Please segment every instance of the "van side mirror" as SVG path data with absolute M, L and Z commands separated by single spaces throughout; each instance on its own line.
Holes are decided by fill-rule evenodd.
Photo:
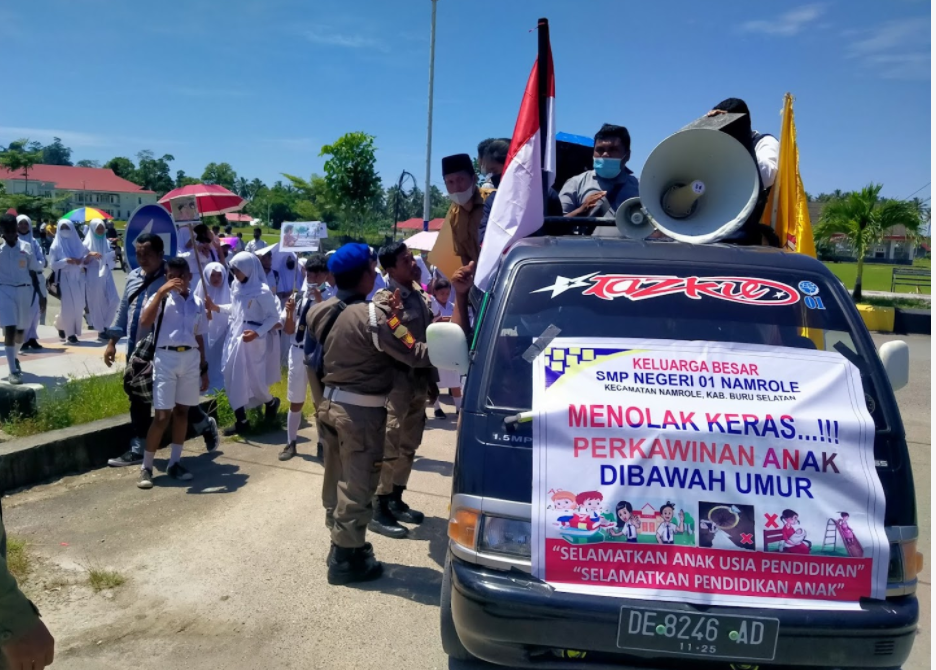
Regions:
M 903 341 L 897 340 L 884 343 L 880 348 L 879 354 L 892 386 L 895 391 L 907 385 L 909 381 L 909 369 L 910 365 L 909 352 L 909 346 Z
M 430 360 L 435 367 L 446 370 L 451 370 L 463 375 L 467 374 L 469 363 L 468 345 L 464 331 L 460 326 L 452 323 L 436 323 L 429 325 L 427 331 L 427 341 Z

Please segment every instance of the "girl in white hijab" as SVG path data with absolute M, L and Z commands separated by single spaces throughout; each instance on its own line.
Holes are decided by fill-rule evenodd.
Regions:
M 235 255 L 230 264 L 230 269 L 236 280 L 231 287 L 231 303 L 227 305 L 217 305 L 212 301 L 207 305 L 212 311 L 230 316 L 230 328 L 224 353 L 222 365 L 225 387 L 229 402 L 235 413 L 236 423 L 223 432 L 228 436 L 243 432 L 249 425 L 245 409 L 264 404 L 267 418 L 272 419 L 276 414 L 281 402 L 270 393 L 266 367 L 267 339 L 272 328 L 279 323 L 280 317 L 276 299 L 264 281 L 264 271 L 258 258 L 252 253 L 242 252 Z
M 72 222 L 64 218 L 58 221 L 55 237 L 51 245 L 49 257 L 51 269 L 57 274 L 57 280 L 61 293 L 61 311 L 55 320 L 55 325 L 62 337 L 72 344 L 76 344 L 82 331 L 82 319 L 85 303 L 85 265 L 91 252 L 86 249 L 78 235 Z
M 222 368 L 224 352 L 229 329 L 229 315 L 224 313 L 213 314 L 212 320 L 208 322 L 206 358 L 209 368 L 209 386 L 208 393 L 214 393 L 224 389 L 224 378 Z M 232 301 L 230 286 L 228 282 L 228 270 L 220 262 L 211 262 L 204 267 L 202 278 L 195 290 L 195 296 L 205 302 L 206 293 L 215 305 L 230 305 Z
M 99 340 L 107 339 L 105 332 L 112 324 L 120 302 L 113 275 L 116 257 L 105 236 L 105 225 L 102 219 L 92 219 L 85 235 L 83 245 L 89 252 L 89 259 L 86 265 L 86 301 L 88 309 L 88 320 L 91 328 L 99 333 Z
M 34 255 L 40 267 L 44 269 L 48 264 L 41 244 L 34 238 L 31 218 L 26 215 L 17 215 L 17 221 L 18 237 L 32 246 Z M 31 320 L 24 334 L 23 350 L 42 350 L 43 348 L 38 342 L 38 327 L 40 319 L 40 309 L 39 300 L 34 300 L 31 307 Z M 46 289 L 44 279 L 40 273 L 39 280 L 39 287 L 41 295 L 46 297 Z

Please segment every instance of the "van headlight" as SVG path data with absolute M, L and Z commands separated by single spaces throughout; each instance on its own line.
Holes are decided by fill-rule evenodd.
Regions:
M 488 553 L 494 553 L 527 558 L 531 557 L 531 521 L 483 515 L 478 551 Z

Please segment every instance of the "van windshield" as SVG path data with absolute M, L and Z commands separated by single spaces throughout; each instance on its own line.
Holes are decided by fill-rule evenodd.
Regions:
M 705 265 L 629 261 L 625 263 L 572 263 L 528 263 L 521 266 L 513 279 L 486 367 L 487 407 L 529 411 L 532 399 L 532 364 L 523 356 L 543 333 L 568 337 L 620 337 L 741 343 L 838 351 L 865 372 L 866 368 L 839 303 L 821 275 L 797 277 L 765 268 L 733 268 Z M 876 404 L 870 378 L 863 374 L 870 407 Z M 881 418 L 872 410 L 876 424 Z

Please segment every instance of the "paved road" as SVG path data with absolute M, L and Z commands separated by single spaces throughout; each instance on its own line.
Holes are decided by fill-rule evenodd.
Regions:
M 324 558 L 329 542 L 318 501 L 322 466 L 306 455 L 284 464 L 275 459 L 284 435 L 271 435 L 254 443 L 225 443 L 220 454 L 207 455 L 198 441 L 186 444 L 186 456 L 197 478 L 187 486 L 170 484 L 161 476 L 152 492 L 137 491 L 134 471 L 101 469 L 10 496 L 4 500 L 5 521 L 13 535 L 29 540 L 38 565 L 29 586 L 58 640 L 59 654 L 54 667 L 75 670 L 262 668 L 407 669 L 477 668 L 448 662 L 437 639 L 438 607 L 454 441 L 454 420 L 431 421 L 416 465 L 408 501 L 427 513 L 427 521 L 406 540 L 373 539 L 377 554 L 388 566 L 384 579 L 361 587 L 337 588 L 326 586 Z M 930 562 L 930 337 L 910 337 L 913 365 L 913 383 L 898 394 L 908 432 L 916 479 L 924 550 Z M 919 591 L 924 611 L 920 634 L 908 670 L 930 668 L 930 570 L 927 564 Z M 128 579 L 122 587 L 96 594 L 86 586 L 87 568 L 116 570 Z

